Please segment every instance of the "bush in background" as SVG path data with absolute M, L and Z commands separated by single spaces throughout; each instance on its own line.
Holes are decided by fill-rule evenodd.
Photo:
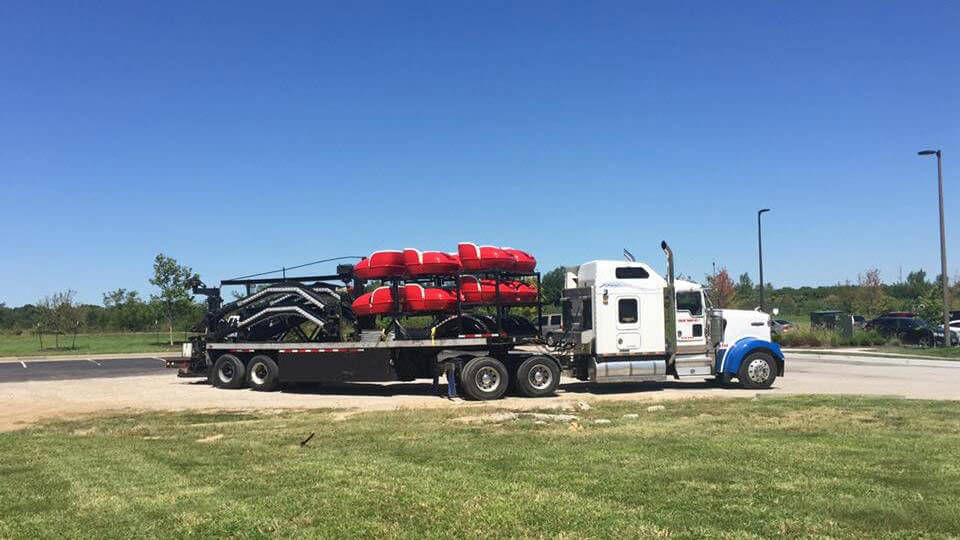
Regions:
M 843 337 L 839 332 L 830 329 L 816 328 L 799 328 L 774 338 L 782 347 L 828 347 L 851 346 L 877 346 L 887 344 L 889 339 L 874 331 L 856 330 L 850 338 Z

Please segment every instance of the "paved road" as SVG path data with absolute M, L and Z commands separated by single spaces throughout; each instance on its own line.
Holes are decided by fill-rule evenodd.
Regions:
M 899 359 L 832 354 L 818 355 L 794 354 L 787 356 L 787 376 L 777 381 L 774 391 L 790 393 L 833 393 L 898 395 L 909 397 L 947 399 L 960 399 L 960 362 Z M 110 359 L 29 361 L 0 363 L 0 383 L 127 377 L 166 373 L 175 380 L 175 371 L 165 369 L 162 358 L 145 356 L 141 358 Z M 394 395 L 404 387 L 413 394 L 422 393 L 419 385 L 399 384 L 386 389 L 381 385 L 342 385 L 339 390 L 346 394 L 364 393 L 364 389 L 372 395 Z M 669 382 L 659 385 L 643 385 L 645 390 L 695 388 L 705 386 L 691 381 Z M 591 391 L 602 394 L 629 391 L 628 385 L 613 385 L 608 387 L 594 386 Z M 566 379 L 562 388 L 574 392 L 584 390 L 589 385 Z M 327 393 L 337 393 L 337 388 L 325 384 Z
M 9 382 L 42 381 L 100 378 L 110 378 L 136 376 L 158 373 L 166 370 L 163 359 L 159 357 L 145 356 L 141 358 L 107 359 L 78 359 L 31 361 L 28 357 L 18 361 L 0 363 L 0 383 Z M 175 375 L 175 370 L 169 370 L 170 375 Z

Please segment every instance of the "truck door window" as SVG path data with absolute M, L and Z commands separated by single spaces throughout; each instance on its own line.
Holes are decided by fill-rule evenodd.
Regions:
M 621 299 L 618 301 L 619 317 L 620 323 L 636 323 L 638 320 L 638 303 L 636 299 Z
M 582 306 L 582 319 L 581 328 L 583 331 L 592 329 L 592 301 L 589 299 L 584 299 Z
M 700 316 L 703 312 L 702 298 L 699 291 L 691 291 L 687 292 L 681 292 L 677 293 L 677 311 L 689 311 L 692 316 Z

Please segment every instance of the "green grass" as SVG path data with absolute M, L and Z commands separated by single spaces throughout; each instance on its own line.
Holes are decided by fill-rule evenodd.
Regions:
M 160 344 L 157 343 L 157 333 L 129 333 L 125 334 L 78 334 L 75 349 L 68 348 L 73 342 L 72 336 L 60 336 L 60 349 L 54 349 L 55 342 L 53 335 L 44 335 L 43 340 L 44 349 L 40 351 L 40 341 L 36 335 L 28 334 L 19 335 L 0 334 L 0 356 L 19 356 L 17 357 L 80 354 L 91 354 L 157 352 L 179 351 L 180 347 L 179 343 L 170 348 L 168 344 L 168 334 L 160 333 Z M 174 332 L 174 343 L 182 341 L 184 336 L 183 332 Z
M 701 400 L 666 403 L 666 411 L 646 412 L 646 403 L 604 403 L 581 415 L 578 430 L 565 423 L 535 424 L 528 417 L 497 424 L 468 425 L 454 420 L 457 416 L 485 414 L 480 408 L 358 414 L 339 422 L 331 411 L 242 414 L 154 413 L 62 422 L 0 435 L 0 538 L 74 537 L 149 538 L 212 537 L 601 537 L 745 538 L 749 537 L 942 538 L 960 536 L 960 403 L 837 397 Z M 317 434 L 305 448 L 298 443 L 313 431 Z M 592 423 L 598 417 L 613 420 L 607 424 Z
M 930 357 L 936 359 L 960 360 L 960 347 L 953 347 L 945 348 L 941 347 L 929 348 L 924 348 L 897 346 L 886 346 L 870 349 L 876 351 L 883 352 L 903 354 L 914 356 L 919 356 Z

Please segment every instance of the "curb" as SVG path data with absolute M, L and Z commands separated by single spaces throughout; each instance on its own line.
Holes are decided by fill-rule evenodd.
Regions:
M 839 363 L 857 365 L 898 366 L 949 368 L 960 369 L 960 361 L 942 360 L 924 358 L 897 356 L 875 356 L 870 353 L 860 353 L 845 355 L 841 353 L 829 352 L 817 353 L 783 350 L 785 355 L 792 354 L 794 360 L 801 361 L 805 360 L 822 361 L 828 363 Z
M 165 352 L 118 353 L 112 354 L 69 355 L 37 356 L 7 357 L 0 357 L 0 364 L 9 363 L 34 362 L 73 361 L 105 360 L 120 359 L 153 358 L 162 360 L 168 358 L 181 358 L 180 352 Z

